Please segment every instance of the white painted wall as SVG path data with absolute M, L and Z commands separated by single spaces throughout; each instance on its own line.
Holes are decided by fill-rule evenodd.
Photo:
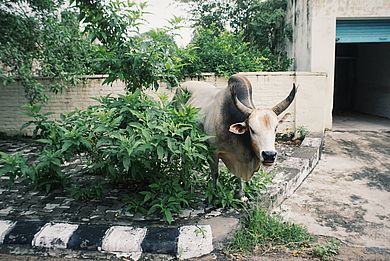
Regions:
M 111 93 L 115 95 L 116 94 L 124 93 L 124 84 L 117 82 L 110 86 L 101 86 L 105 76 L 95 76 L 88 79 L 86 83 L 66 90 L 61 94 L 49 94 L 49 101 L 44 110 L 46 112 L 52 112 L 56 113 L 51 118 L 59 118 L 60 113 L 69 112 L 77 108 L 84 109 L 90 105 L 96 104 L 98 103 L 90 98 L 95 97 L 104 96 Z M 23 88 L 17 82 L 4 87 L 0 82 L 0 133 L 5 133 L 9 135 L 16 135 L 20 134 L 27 135 L 31 135 L 31 129 L 21 131 L 20 126 L 31 119 L 23 115 L 24 110 L 23 107 L 27 102 Z
M 328 75 L 324 98 L 325 102 L 324 114 L 325 120 L 325 127 L 331 129 L 332 125 L 333 92 L 335 55 L 336 19 L 377 19 L 390 18 L 390 0 L 289 0 L 289 9 L 291 13 L 289 16 L 289 21 L 293 26 L 293 42 L 289 46 L 289 55 L 295 59 L 295 70 L 307 70 L 313 72 L 324 72 Z M 294 27 L 294 16 L 296 20 Z
M 272 107 L 286 97 L 291 90 L 293 82 L 298 86 L 298 92 L 295 100 L 290 106 L 286 112 L 291 113 L 277 130 L 282 133 L 293 132 L 300 127 L 304 127 L 312 132 L 323 132 L 324 128 L 323 109 L 323 99 L 326 82 L 326 75 L 321 73 L 287 72 L 279 72 L 275 73 L 241 73 L 249 79 L 252 84 L 253 90 L 253 98 L 255 105 L 260 108 Z M 87 84 L 66 90 L 63 94 L 51 95 L 50 100 L 44 111 L 50 111 L 55 113 L 53 117 L 59 117 L 59 113 L 68 112 L 76 108 L 82 109 L 97 102 L 90 97 L 102 96 L 112 93 L 115 95 L 124 93 L 124 84 L 121 82 L 116 82 L 112 86 L 102 86 L 101 84 L 104 79 L 101 75 L 88 80 Z M 16 84 L 4 87 L 0 85 L 0 132 L 11 135 L 22 134 L 31 134 L 31 131 L 20 131 L 20 126 L 25 122 L 29 120 L 26 116 L 21 115 L 22 107 L 27 101 L 24 97 L 24 93 L 23 88 Z M 210 75 L 203 80 L 210 82 L 216 86 L 221 87 L 227 87 L 227 79 L 222 77 L 217 77 Z M 173 94 L 162 87 L 160 91 L 171 95 Z

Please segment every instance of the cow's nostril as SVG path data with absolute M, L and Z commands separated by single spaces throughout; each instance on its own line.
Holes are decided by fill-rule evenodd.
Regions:
M 265 161 L 270 162 L 274 162 L 276 158 L 277 153 L 274 151 L 262 151 L 262 156 L 264 160 Z

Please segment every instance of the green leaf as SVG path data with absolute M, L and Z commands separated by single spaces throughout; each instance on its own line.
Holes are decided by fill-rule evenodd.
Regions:
M 130 158 L 128 157 L 124 157 L 123 160 L 123 164 L 125 171 L 128 171 L 129 170 L 130 162 Z
M 185 150 L 190 151 L 191 147 L 191 139 L 188 135 L 185 140 Z
M 164 159 L 165 152 L 163 147 L 159 146 L 157 148 L 158 159 L 160 160 Z
M 152 193 L 148 192 L 149 193 L 146 193 L 144 197 L 143 204 L 144 204 L 149 201 L 152 197 Z
M 168 209 L 164 209 L 163 214 L 164 212 L 164 217 L 167 221 L 170 225 L 171 224 L 173 220 L 172 214 L 170 210 Z

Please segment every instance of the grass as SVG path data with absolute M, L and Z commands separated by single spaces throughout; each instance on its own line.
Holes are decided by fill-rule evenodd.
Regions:
M 247 216 L 243 222 L 240 229 L 235 234 L 233 241 L 228 247 L 226 252 L 231 253 L 240 253 L 247 254 L 260 251 L 264 253 L 269 249 L 277 246 L 281 247 L 282 246 L 290 249 L 294 249 L 308 247 L 309 245 L 314 239 L 305 228 L 291 223 L 285 222 L 279 218 L 271 216 L 266 210 L 259 208 L 256 208 L 249 210 Z
M 340 242 L 334 239 L 332 239 L 322 244 L 320 244 L 314 247 L 313 251 L 311 253 L 312 256 L 315 257 L 319 258 L 322 260 L 328 260 L 339 253 L 340 246 Z
M 328 260 L 339 253 L 340 246 L 340 242 L 334 238 L 322 243 L 315 242 L 315 238 L 302 226 L 283 221 L 281 218 L 272 216 L 265 210 L 257 207 L 249 209 L 245 218 L 241 223 L 240 229 L 236 232 L 230 245 L 225 250 L 226 254 L 235 256 L 256 255 L 261 255 L 267 252 L 285 251 L 286 250 L 293 256 L 305 255 L 315 257 L 324 260 Z

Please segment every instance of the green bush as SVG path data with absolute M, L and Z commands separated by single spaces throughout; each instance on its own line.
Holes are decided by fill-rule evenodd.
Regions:
M 66 161 L 70 161 L 81 155 L 85 158 L 90 173 L 102 176 L 111 183 L 128 183 L 130 195 L 135 193 L 134 197 L 142 197 L 142 201 L 129 203 L 131 209 L 137 208 L 137 204 L 141 203 L 143 212 L 150 214 L 161 214 L 171 223 L 173 213 L 179 212 L 182 208 L 198 203 L 197 195 L 208 178 L 202 174 L 208 173 L 208 161 L 212 152 L 207 143 L 207 138 L 199 128 L 196 122 L 197 109 L 185 106 L 179 110 L 164 98 L 158 103 L 141 92 L 137 92 L 115 98 L 109 96 L 98 99 L 100 105 L 91 106 L 84 110 L 77 110 L 61 116 L 61 120 L 51 121 L 47 119 L 47 115 L 40 113 L 40 105 L 30 105 L 29 116 L 36 118 L 24 126 L 33 124 L 37 127 L 34 133 L 39 142 L 45 145 L 41 154 L 32 166 L 28 167 L 20 156 L 3 154 L 0 163 L 5 164 L 6 168 L 0 169 L 2 174 L 10 172 L 13 177 L 21 176 L 28 179 L 38 188 L 44 188 L 48 191 L 60 187 L 66 188 L 79 199 L 101 194 L 101 189 L 85 190 L 82 194 L 78 188 L 72 185 L 72 177 L 62 172 L 61 165 Z

